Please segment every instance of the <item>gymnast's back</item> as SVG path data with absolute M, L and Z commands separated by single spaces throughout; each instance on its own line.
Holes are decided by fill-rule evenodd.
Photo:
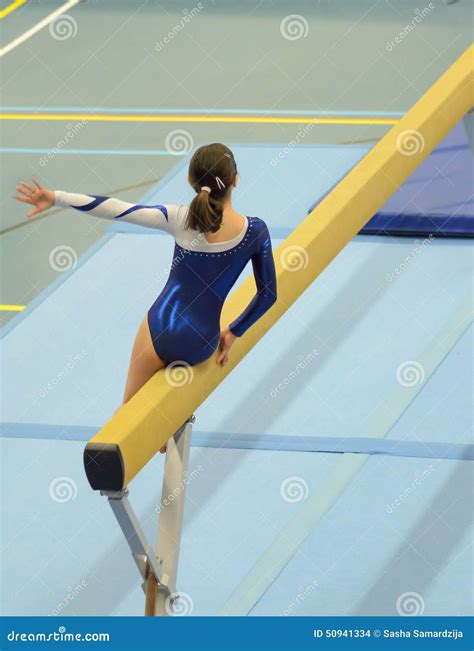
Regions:
M 110 220 L 119 220 L 167 232 L 173 236 L 175 241 L 174 254 L 167 283 L 148 313 L 148 322 L 154 347 L 159 357 L 168 363 L 180 361 L 187 364 L 196 364 L 210 357 L 217 348 L 219 341 L 221 308 L 227 295 L 248 262 L 252 261 L 257 291 L 254 298 L 246 309 L 229 327 L 236 336 L 241 336 L 276 301 L 276 281 L 270 236 L 265 222 L 257 217 L 244 217 L 242 230 L 229 240 L 209 242 L 205 232 L 189 227 L 189 206 L 170 204 L 149 206 L 132 204 L 110 197 L 67 193 L 56 191 L 56 205 L 72 207 L 79 211 Z

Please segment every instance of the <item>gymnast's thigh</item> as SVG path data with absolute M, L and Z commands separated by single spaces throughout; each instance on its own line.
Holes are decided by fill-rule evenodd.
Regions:
M 157 371 L 163 368 L 167 364 L 157 354 L 152 339 L 149 328 L 147 316 L 145 316 L 139 328 L 133 345 L 126 385 L 123 402 L 127 402 Z

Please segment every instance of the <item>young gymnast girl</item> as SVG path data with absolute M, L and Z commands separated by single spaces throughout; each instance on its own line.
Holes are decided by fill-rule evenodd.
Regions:
M 232 207 L 232 192 L 237 183 L 237 167 L 231 150 L 224 145 L 216 143 L 200 147 L 191 158 L 188 179 L 196 194 L 190 205 L 135 205 L 110 197 L 50 191 L 33 179 L 34 186 L 22 181 L 16 188 L 19 193 L 14 198 L 35 207 L 27 215 L 31 217 L 56 205 L 74 208 L 79 211 L 110 220 L 121 220 L 165 231 L 173 235 L 175 242 L 173 261 L 167 283 L 141 323 L 133 346 L 123 402 L 127 402 L 156 372 L 171 363 L 195 365 L 211 357 L 218 347 L 217 363 L 223 365 L 227 362 L 230 349 L 236 338 L 242 336 L 274 303 L 277 295 L 276 278 L 270 237 L 266 224 L 257 217 L 244 217 Z M 241 315 L 229 325 L 220 330 L 220 316 L 224 300 L 246 265 L 251 259 L 257 290 L 256 295 Z

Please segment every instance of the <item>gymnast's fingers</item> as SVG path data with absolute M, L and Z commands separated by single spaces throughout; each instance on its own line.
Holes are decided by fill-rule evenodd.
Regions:
M 28 218 L 30 218 L 43 211 L 41 209 L 35 208 L 27 213 Z
M 19 184 L 19 185 L 24 187 L 25 189 L 29 191 L 30 194 L 34 192 L 34 188 L 29 184 L 24 181 L 20 181 Z M 17 188 L 19 189 L 18 185 Z
M 36 187 L 40 190 L 44 190 L 44 188 L 33 176 L 32 180 Z
M 26 196 L 17 195 L 13 195 L 13 197 L 15 200 L 29 204 L 33 204 L 33 202 Z
M 25 189 L 20 185 L 16 185 L 16 190 L 26 197 L 30 197 L 31 195 L 31 193 Z

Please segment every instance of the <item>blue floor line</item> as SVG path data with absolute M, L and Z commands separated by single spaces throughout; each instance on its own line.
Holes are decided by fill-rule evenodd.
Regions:
M 103 149 L 65 149 L 55 150 L 46 147 L 42 148 L 26 147 L 0 147 L 0 153 L 7 154 L 38 154 L 65 155 L 108 155 L 131 156 L 158 156 L 180 158 L 187 155 L 186 153 L 174 152 L 163 150 Z M 348 145 L 318 145 L 310 145 L 305 147 L 323 148 L 325 147 L 338 148 L 342 148 L 363 146 L 355 143 Z M 287 145 L 281 144 L 265 144 L 265 146 L 279 148 L 283 148 Z
M 382 439 L 374 439 L 370 437 L 299 437 L 282 435 L 217 433 L 193 430 L 192 446 L 213 448 L 305 452 L 346 453 L 354 453 L 403 457 L 474 460 L 474 444 L 455 444 L 448 442 L 429 442 Z M 53 440 L 87 441 L 99 431 L 100 426 L 88 426 L 8 423 L 0 423 L 0 438 L 23 438 Z
M 1 106 L 0 112 L 20 111 L 36 113 L 58 113 L 107 114 L 166 115 L 170 114 L 195 115 L 240 115 L 281 116 L 313 116 L 338 117 L 342 116 L 353 117 L 401 117 L 406 113 L 395 111 L 370 111 L 316 110 L 278 109 L 274 110 L 260 109 L 232 108 L 223 109 L 213 108 L 147 108 L 131 107 L 127 108 L 119 107 L 58 107 L 36 106 Z
M 143 156 L 163 156 L 178 157 L 182 154 L 170 152 L 166 150 L 127 150 L 105 149 L 68 149 L 54 150 L 50 148 L 26 148 L 4 147 L 0 149 L 0 153 L 11 154 L 40 154 L 65 155 L 100 155 Z
M 356 141 L 357 142 L 333 143 L 308 143 L 304 145 L 299 145 L 300 148 L 309 149 L 368 149 L 368 143 L 366 142 L 361 143 Z M 284 149 L 288 148 L 288 143 L 271 143 L 267 142 L 255 143 L 236 143 L 228 143 L 229 148 L 258 148 Z M 373 139 L 372 144 L 375 145 L 378 139 Z

